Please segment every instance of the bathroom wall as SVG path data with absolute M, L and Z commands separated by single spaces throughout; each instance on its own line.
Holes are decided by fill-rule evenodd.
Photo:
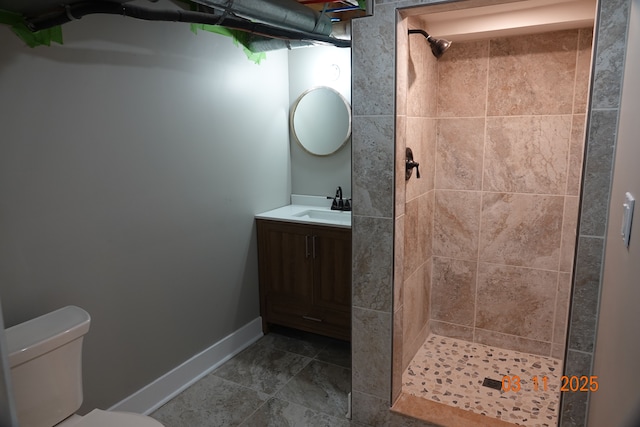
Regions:
M 436 155 L 423 160 L 435 162 L 435 192 L 433 246 L 433 273 L 431 295 L 431 330 L 439 334 L 514 350 L 563 358 L 575 242 L 591 52 L 592 28 L 455 43 L 438 62 L 438 119 Z
M 640 195 L 640 170 L 637 166 L 637 161 L 640 157 L 640 145 L 638 139 L 640 128 L 637 112 L 640 108 L 640 81 L 637 77 L 640 72 L 640 50 L 637 45 L 640 40 L 640 0 L 633 0 L 631 4 L 628 38 L 629 46 L 625 59 L 620 121 L 616 142 L 615 163 L 612 186 L 612 194 L 609 210 L 609 225 L 607 233 L 600 311 L 594 355 L 593 374 L 598 376 L 599 390 L 590 396 L 588 412 L 588 426 L 593 427 L 606 425 L 628 427 L 640 425 L 640 389 L 636 386 L 640 380 L 640 372 L 637 368 L 637 361 L 640 357 L 640 341 L 637 328 L 640 323 L 640 311 L 636 308 L 640 297 L 640 287 L 637 282 L 640 275 L 640 231 L 639 222 L 640 202 L 636 201 L 629 245 L 626 246 L 620 234 L 625 193 L 630 192 L 637 200 Z
M 7 342 L 4 330 L 4 323 L 2 313 L 2 308 L 0 302 L 0 426 L 12 427 L 17 425 L 17 418 L 14 399 L 12 392 L 12 387 L 11 378 L 9 374 L 10 370 L 8 360 Z
M 398 72 L 396 101 L 399 106 L 396 127 L 396 159 L 395 228 L 394 309 L 394 370 L 394 393 L 399 393 L 401 385 L 399 376 L 409 363 L 429 333 L 431 279 L 432 275 L 432 244 L 435 164 L 431 160 L 435 156 L 437 115 L 437 62 L 423 36 L 416 35 L 398 47 Z M 407 181 L 405 174 L 406 148 L 411 148 L 415 162 L 419 162 L 420 179 L 415 168 Z M 406 25 L 406 20 L 400 23 L 402 30 Z
M 494 4 L 495 0 L 473 0 L 450 2 L 423 0 L 389 0 L 376 3 L 372 16 L 353 21 L 353 178 L 354 207 L 352 228 L 354 243 L 352 262 L 354 272 L 352 376 L 353 420 L 374 425 L 418 425 L 389 410 L 392 393 L 391 385 L 393 320 L 394 200 L 396 114 L 402 115 L 402 103 L 396 104 L 396 62 L 400 63 L 401 53 L 396 57 L 396 44 L 407 43 L 401 32 L 396 33 L 400 13 L 418 13 L 421 6 L 463 8 Z M 617 120 L 620 109 L 620 93 L 630 0 L 600 0 L 596 21 L 592 81 L 587 117 L 587 133 L 578 237 L 565 368 L 566 375 L 590 375 L 601 278 L 604 233 L 607 223 L 607 212 Z M 560 426 L 585 426 L 588 393 L 570 393 L 562 398 Z
M 287 204 L 290 193 L 288 121 L 289 94 L 286 51 L 269 52 L 261 65 L 253 64 L 229 38 L 204 32 L 194 35 L 187 24 L 151 22 L 96 15 L 63 26 L 65 45 L 29 49 L 5 27 L 0 27 L 0 115 L 2 119 L 0 158 L 0 286 L 6 327 L 69 304 L 81 306 L 92 315 L 92 325 L 84 346 L 85 411 L 93 407 L 107 408 L 259 316 L 257 258 L 253 214 Z
M 291 49 L 288 54 L 289 74 L 289 105 L 292 106 L 303 92 L 316 86 L 328 86 L 339 92 L 347 101 L 351 102 L 351 49 L 328 46 L 315 46 L 310 47 Z M 313 156 L 300 147 L 291 135 L 291 185 L 293 194 L 299 194 L 325 196 L 334 196 L 336 187 L 341 186 L 345 197 L 351 197 L 351 142 L 349 141 L 337 152 L 328 156 Z M 330 122 L 325 126 L 331 126 Z
M 400 373 L 404 371 L 429 332 L 531 353 L 563 358 L 576 228 L 584 134 L 584 123 L 593 31 L 586 29 L 477 41 L 457 42 L 437 61 L 422 34 L 410 35 L 407 43 L 398 43 L 397 105 L 406 103 L 406 115 L 398 115 L 396 127 L 396 199 L 394 337 L 394 395 L 400 392 Z M 415 159 L 421 164 L 421 179 L 404 180 L 405 145 L 412 148 Z M 406 26 L 419 29 L 420 23 L 410 18 L 398 24 L 401 33 Z M 517 105 L 517 111 L 504 112 L 504 105 Z M 546 77 L 557 74 L 563 81 Z M 505 95 L 503 88 L 516 88 Z

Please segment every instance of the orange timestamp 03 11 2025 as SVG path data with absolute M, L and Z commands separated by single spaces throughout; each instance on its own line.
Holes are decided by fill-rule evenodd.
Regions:
M 599 390 L 598 377 L 593 375 L 591 376 L 569 376 L 563 375 L 561 378 L 561 383 L 560 392 L 595 392 Z M 506 392 L 519 392 L 522 388 L 523 381 L 521 379 L 517 374 L 512 376 L 503 376 L 502 381 L 502 390 Z M 548 391 L 548 376 L 533 376 L 530 380 L 533 385 L 533 391 Z

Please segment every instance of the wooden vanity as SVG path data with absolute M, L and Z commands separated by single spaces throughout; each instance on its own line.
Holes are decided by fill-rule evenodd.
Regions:
M 271 219 L 256 217 L 257 229 L 259 270 L 260 308 L 263 324 L 263 331 L 267 333 L 271 324 L 285 326 L 349 341 L 351 337 L 351 229 L 346 227 Z

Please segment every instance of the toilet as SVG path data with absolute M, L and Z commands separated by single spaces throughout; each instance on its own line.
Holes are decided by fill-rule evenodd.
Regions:
M 83 336 L 88 332 L 91 318 L 86 311 L 76 306 L 68 306 L 9 328 L 5 330 L 17 416 L 20 427 L 163 427 L 158 421 L 140 414 L 107 411 L 96 409 L 83 416 L 73 414 L 80 408 L 83 399 L 82 380 L 82 346 Z

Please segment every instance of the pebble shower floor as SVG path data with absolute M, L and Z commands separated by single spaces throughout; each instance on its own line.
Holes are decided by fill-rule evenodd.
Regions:
M 431 334 L 411 362 L 403 374 L 403 392 L 409 394 L 523 426 L 550 427 L 557 425 L 560 383 L 562 372 L 562 360 L 498 348 L 437 335 Z M 482 385 L 485 378 L 502 381 L 506 377 L 502 387 L 512 390 L 496 390 Z

